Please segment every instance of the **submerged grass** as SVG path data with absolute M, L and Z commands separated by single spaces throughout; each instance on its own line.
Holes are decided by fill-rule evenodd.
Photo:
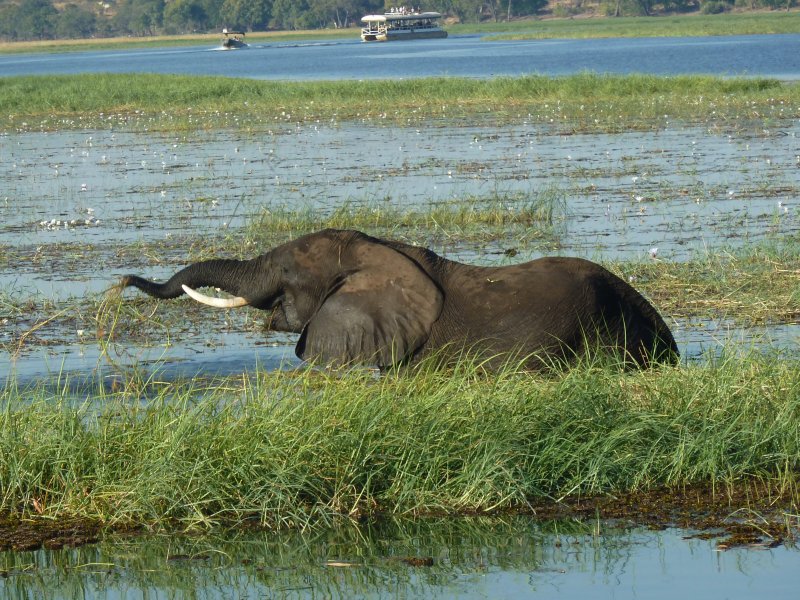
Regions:
M 560 125 L 573 129 L 610 130 L 661 127 L 665 118 L 691 120 L 713 118 L 716 123 L 758 121 L 792 118 L 800 114 L 800 85 L 769 79 L 734 79 L 699 76 L 604 75 L 584 73 L 564 77 L 529 76 L 486 79 L 450 78 L 375 81 L 275 82 L 219 77 L 136 74 L 88 74 L 61 76 L 25 76 L 0 79 L 0 127 L 17 130 L 116 127 L 180 130 L 220 127 L 251 128 L 303 121 L 351 120 L 401 123 L 457 119 L 467 115 L 497 120 L 522 119 Z
M 488 376 L 467 361 L 450 370 L 420 367 L 380 376 L 364 370 L 257 373 L 208 382 L 197 379 L 180 383 L 144 382 L 151 395 L 143 402 L 141 382 L 131 382 L 115 392 L 101 392 L 76 400 L 68 385 L 24 391 L 9 383 L 0 395 L 0 513 L 13 516 L 82 517 L 113 525 L 189 528 L 248 522 L 267 527 L 303 527 L 329 523 L 338 516 L 357 517 L 378 513 L 408 514 L 482 512 L 525 506 L 535 500 L 638 491 L 699 483 L 725 488 L 755 478 L 798 501 L 796 483 L 800 461 L 800 370 L 797 363 L 752 356 L 716 359 L 684 367 L 626 374 L 614 366 L 588 363 L 551 376 L 519 373 L 513 368 Z

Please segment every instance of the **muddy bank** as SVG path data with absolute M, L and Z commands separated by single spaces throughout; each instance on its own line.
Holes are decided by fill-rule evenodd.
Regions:
M 705 485 L 676 489 L 659 489 L 637 494 L 580 498 L 567 498 L 560 502 L 534 501 L 527 507 L 494 513 L 496 517 L 509 514 L 528 515 L 541 522 L 574 520 L 590 522 L 599 520 L 626 527 L 639 526 L 657 530 L 672 527 L 692 531 L 695 538 L 717 540 L 717 548 L 722 551 L 736 547 L 767 548 L 783 545 L 795 547 L 800 530 L 800 520 L 797 516 L 797 498 L 784 490 L 771 489 L 758 482 L 742 482 L 734 488 L 714 490 Z M 70 518 L 61 520 L 31 516 L 22 519 L 6 515 L 0 517 L 0 551 L 28 551 L 80 546 L 95 543 L 108 534 L 144 535 L 148 529 L 144 526 L 107 526 L 89 519 Z M 230 529 L 259 530 L 258 526 L 252 523 L 230 524 Z M 365 523 L 383 518 L 379 512 L 361 519 Z M 466 513 L 462 516 L 494 516 L 490 513 Z

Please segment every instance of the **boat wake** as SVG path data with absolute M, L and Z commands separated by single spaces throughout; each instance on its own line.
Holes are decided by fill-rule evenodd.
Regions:
M 315 47 L 336 46 L 355 43 L 351 40 L 339 40 L 337 41 L 311 42 L 283 43 L 276 43 L 270 47 L 283 48 Z

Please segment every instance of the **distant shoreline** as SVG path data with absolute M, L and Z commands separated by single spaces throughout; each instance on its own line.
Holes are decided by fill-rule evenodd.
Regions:
M 697 12 L 677 15 L 673 14 L 647 17 L 607 17 L 589 12 L 560 18 L 551 14 L 514 20 L 473 24 L 447 24 L 447 30 L 451 35 L 484 34 L 495 40 L 514 39 L 637 37 L 776 34 L 781 33 L 800 33 L 800 8 L 787 11 L 757 11 L 735 12 L 713 15 L 704 15 Z M 0 54 L 45 52 L 49 53 L 96 50 L 185 46 L 203 44 L 216 45 L 220 43 L 222 33 L 172 35 L 145 37 L 121 37 L 9 42 L 0 42 Z M 353 27 L 345 29 L 324 29 L 312 30 L 248 32 L 248 42 L 275 42 L 317 39 L 358 39 L 359 28 Z

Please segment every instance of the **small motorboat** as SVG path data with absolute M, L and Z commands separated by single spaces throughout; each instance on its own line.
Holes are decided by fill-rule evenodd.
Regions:
M 222 47 L 225 49 L 243 48 L 248 46 L 248 44 L 244 42 L 245 32 L 239 31 L 231 31 L 227 29 L 223 29 L 222 33 L 223 33 Z

